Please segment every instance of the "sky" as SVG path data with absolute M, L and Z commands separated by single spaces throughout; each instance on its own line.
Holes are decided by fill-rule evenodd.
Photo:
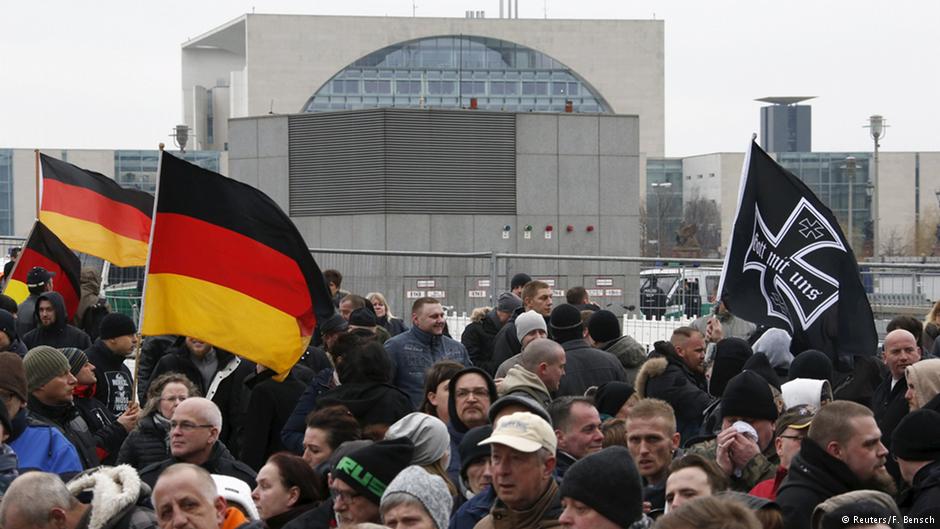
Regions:
M 940 69 L 937 62 L 940 49 L 940 1 L 884 0 L 520 0 L 519 18 L 661 19 L 665 21 L 665 132 L 667 157 L 744 150 L 752 132 L 759 132 L 759 97 L 782 95 L 812 95 L 814 151 L 867 151 L 873 146 L 865 126 L 871 114 L 883 114 L 889 127 L 881 145 L 885 151 L 940 151 Z M 153 149 L 160 141 L 170 144 L 171 128 L 182 119 L 180 63 L 180 44 L 246 13 L 405 16 L 463 17 L 466 10 L 486 10 L 486 17 L 498 18 L 499 0 L 370 0 L 316 1 L 167 0 L 147 4 L 130 0 L 97 0 L 92 2 L 21 0 L 4 3 L 0 16 L 0 148 Z

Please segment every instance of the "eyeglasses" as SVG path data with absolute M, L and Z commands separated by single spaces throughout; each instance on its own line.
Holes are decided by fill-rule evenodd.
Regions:
M 349 503 L 362 495 L 358 492 L 352 491 L 348 492 L 344 491 L 334 488 L 329 489 L 331 495 L 337 500 L 341 500 L 346 503 Z
M 484 388 L 475 388 L 473 389 L 460 389 L 455 392 L 455 397 L 458 399 L 465 399 L 472 395 L 478 399 L 489 398 L 489 391 Z
M 216 426 L 209 424 L 198 424 L 188 421 L 170 421 L 170 429 L 172 430 L 178 428 L 185 432 L 189 432 L 194 430 L 198 428 L 213 428 Z

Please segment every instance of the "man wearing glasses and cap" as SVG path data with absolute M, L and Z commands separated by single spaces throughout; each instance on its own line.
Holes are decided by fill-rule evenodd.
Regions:
M 17 321 L 17 334 L 22 337 L 35 328 L 36 322 L 33 317 L 35 310 L 38 297 L 44 293 L 49 292 L 53 290 L 53 278 L 55 273 L 47 271 L 44 267 L 36 266 L 29 270 L 26 283 L 30 295 L 18 306 L 17 313 L 19 317 Z
M 780 459 L 780 464 L 774 477 L 758 483 L 749 493 L 750 495 L 768 499 L 772 501 L 776 499 L 777 490 L 787 475 L 792 458 L 799 452 L 800 448 L 815 415 L 813 407 L 806 405 L 799 405 L 789 409 L 778 418 L 775 424 L 775 433 L 774 442 L 776 452 Z

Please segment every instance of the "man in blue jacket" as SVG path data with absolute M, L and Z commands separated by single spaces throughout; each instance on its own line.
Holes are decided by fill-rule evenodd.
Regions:
M 465 347 L 459 342 L 443 335 L 445 320 L 444 310 L 440 302 L 434 298 L 424 297 L 415 301 L 412 308 L 412 329 L 400 334 L 384 343 L 392 364 L 392 374 L 391 383 L 408 394 L 416 409 L 420 407 L 424 399 L 423 389 L 426 371 L 436 362 L 443 360 L 454 360 L 466 366 L 472 365 Z

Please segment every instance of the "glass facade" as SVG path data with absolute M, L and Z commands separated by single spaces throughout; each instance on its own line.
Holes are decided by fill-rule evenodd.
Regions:
M 646 236 L 644 242 L 645 255 L 670 255 L 675 244 L 676 234 L 682 222 L 683 216 L 683 196 L 682 159 L 655 159 L 649 158 L 647 162 L 646 177 Z
M 115 179 L 122 186 L 154 193 L 155 189 L 159 154 L 159 150 L 114 150 Z M 181 158 L 189 162 L 215 172 L 220 172 L 220 151 L 190 151 L 182 154 Z M 180 156 L 178 152 L 173 155 Z
M 13 151 L 10 149 L 0 149 L 0 235 L 13 235 Z
M 833 212 L 840 224 L 842 229 L 857 255 L 865 255 L 863 249 L 869 246 L 866 241 L 870 242 L 870 233 L 865 233 L 870 229 L 871 213 L 871 186 L 869 169 L 871 162 L 871 153 L 797 152 L 799 153 L 777 153 L 776 157 L 779 164 L 798 176 Z M 849 220 L 850 212 L 852 218 L 850 235 Z M 847 158 L 854 157 L 854 164 Z
M 444 36 L 410 41 L 390 46 L 361 58 L 334 76 L 311 97 L 303 108 L 307 112 L 385 107 L 409 107 L 468 108 L 475 97 L 479 109 L 506 111 L 564 112 L 567 100 L 571 102 L 573 112 L 610 112 L 610 107 L 588 84 L 567 67 L 548 56 L 526 47 L 498 39 L 469 36 Z

